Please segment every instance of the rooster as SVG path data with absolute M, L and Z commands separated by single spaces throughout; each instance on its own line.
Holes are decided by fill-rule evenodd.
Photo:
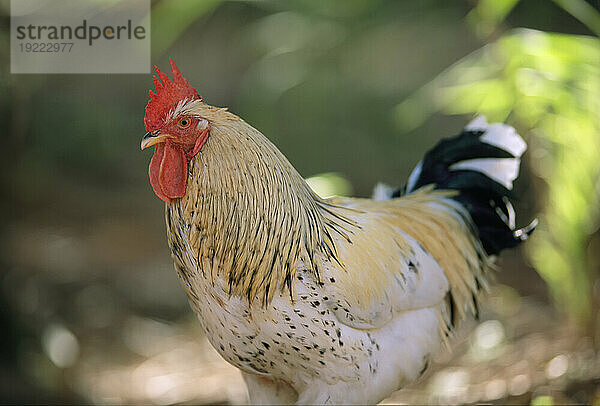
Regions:
M 342 404 L 379 402 L 404 385 L 420 377 L 430 360 L 463 318 L 477 314 L 478 297 L 486 285 L 486 274 L 494 258 L 502 249 L 513 247 L 525 240 L 535 227 L 535 221 L 525 228 L 516 229 L 514 211 L 508 199 L 526 144 L 513 128 L 503 124 L 487 124 L 483 117 L 476 118 L 457 137 L 444 140 L 424 156 L 401 189 L 378 186 L 373 199 L 339 197 L 324 199 L 316 195 L 280 151 L 262 133 L 226 109 L 207 105 L 171 61 L 172 79 L 157 68 L 144 119 L 146 132 L 140 148 L 155 147 L 149 168 L 150 183 L 156 195 L 165 202 L 167 236 L 176 272 L 211 344 L 222 357 L 242 371 L 252 403 Z

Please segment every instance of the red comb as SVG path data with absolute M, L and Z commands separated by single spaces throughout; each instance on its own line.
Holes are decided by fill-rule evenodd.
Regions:
M 153 76 L 156 93 L 151 90 L 149 91 L 150 99 L 146 107 L 144 122 L 146 131 L 153 131 L 164 126 L 166 117 L 170 110 L 174 109 L 180 101 L 187 99 L 188 101 L 201 99 L 196 89 L 192 88 L 186 79 L 181 74 L 179 70 L 171 58 L 169 58 L 173 78 L 172 80 L 155 65 L 155 70 L 160 78 L 160 82 L 156 76 Z

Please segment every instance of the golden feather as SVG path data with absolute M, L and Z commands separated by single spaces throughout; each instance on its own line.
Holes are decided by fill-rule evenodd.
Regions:
M 468 224 L 445 199 L 453 192 L 436 191 L 426 188 L 402 198 L 386 201 L 343 198 L 323 200 L 316 195 L 278 149 L 256 129 L 225 109 L 215 108 L 196 100 L 188 105 L 185 113 L 197 115 L 209 121 L 211 128 L 210 136 L 203 149 L 190 163 L 187 192 L 184 197 L 166 206 L 167 227 L 176 268 L 183 279 L 190 278 L 181 268 L 209 273 L 213 279 L 219 275 L 227 281 L 230 294 L 252 302 L 257 299 L 264 305 L 270 302 L 276 292 L 287 290 L 291 300 L 295 300 L 294 284 L 298 265 L 302 264 L 312 271 L 319 282 L 326 266 L 337 269 L 339 282 L 348 296 L 365 306 L 382 293 L 392 273 L 400 273 L 402 268 L 394 264 L 399 259 L 389 255 L 393 249 L 408 257 L 412 247 L 398 230 L 402 231 L 416 240 L 432 255 L 444 271 L 449 282 L 453 299 L 461 317 L 473 306 L 473 294 L 482 282 L 487 260 L 480 243 Z M 185 256 L 177 245 L 183 241 L 190 246 L 185 249 L 194 254 Z

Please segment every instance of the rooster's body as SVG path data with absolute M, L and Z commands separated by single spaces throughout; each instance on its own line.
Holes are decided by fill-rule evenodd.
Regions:
M 512 208 L 504 196 L 512 186 L 525 145 L 510 126 L 487 124 L 479 118 L 457 138 L 440 144 L 420 163 L 403 191 L 380 196 L 383 200 L 341 198 L 325 199 L 318 198 L 282 154 L 261 133 L 230 112 L 204 104 L 192 91 L 164 112 L 164 118 L 146 121 L 148 133 L 142 146 L 158 145 L 149 171 L 154 190 L 166 203 L 167 234 L 177 273 L 212 345 L 225 359 L 243 371 L 252 403 L 376 403 L 406 383 L 418 378 L 447 335 L 466 314 L 477 312 L 477 295 L 484 285 L 489 256 L 524 239 L 531 229 L 515 230 Z M 174 66 L 173 83 L 161 73 L 164 89 L 183 92 L 187 84 Z M 173 120 L 181 130 L 195 131 L 196 137 L 163 131 Z M 157 104 L 162 94 L 158 84 Z

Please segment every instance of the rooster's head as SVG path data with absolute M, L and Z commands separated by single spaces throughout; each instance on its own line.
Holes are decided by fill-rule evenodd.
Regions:
M 188 161 L 198 153 L 208 138 L 210 129 L 208 121 L 189 112 L 187 108 L 191 102 L 202 101 L 197 91 L 189 85 L 188 81 L 183 77 L 174 62 L 170 59 L 172 71 L 172 80 L 155 66 L 155 70 L 159 77 L 153 76 L 156 92 L 149 90 L 150 98 L 145 110 L 144 124 L 147 132 L 141 142 L 141 149 L 152 146 L 156 147 L 149 168 L 149 177 L 154 191 L 159 198 L 168 203 L 185 195 L 188 172 Z

